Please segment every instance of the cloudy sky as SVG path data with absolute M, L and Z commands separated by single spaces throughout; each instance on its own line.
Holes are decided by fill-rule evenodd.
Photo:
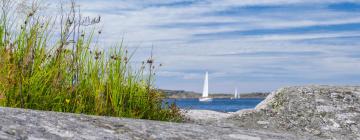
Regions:
M 92 16 L 101 15 L 103 32 L 101 39 L 102 45 L 105 49 L 111 44 L 119 43 L 123 37 L 126 45 L 130 49 L 138 48 L 133 62 L 144 60 L 150 55 L 151 46 L 154 46 L 154 53 L 156 61 L 165 65 L 157 71 L 157 87 L 165 89 L 181 89 L 201 92 L 205 70 L 210 72 L 210 92 L 232 92 L 236 86 L 240 92 L 265 91 L 270 91 L 284 86 L 295 85 L 322 84 L 359 85 L 360 81 L 360 0 L 240 0 L 79 0 L 83 13 Z

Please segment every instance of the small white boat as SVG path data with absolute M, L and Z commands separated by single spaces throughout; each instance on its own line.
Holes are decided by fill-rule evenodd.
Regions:
M 236 99 L 240 98 L 240 94 L 238 94 L 237 89 L 237 87 L 235 90 L 234 97 L 230 98 L 232 99 Z
M 212 98 L 209 98 L 208 95 L 208 72 L 206 72 L 204 83 L 203 92 L 201 99 L 200 97 L 199 100 L 201 102 L 208 102 L 212 101 Z

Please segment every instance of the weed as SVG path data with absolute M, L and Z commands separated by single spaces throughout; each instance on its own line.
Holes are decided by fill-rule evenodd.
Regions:
M 37 6 L 32 5 L 24 19 L 18 19 L 12 22 L 21 21 L 20 28 L 10 28 L 11 23 L 8 17 L 15 13 L 9 11 L 12 1 L 8 0 L 2 0 L 2 10 L 0 28 L 0 105 L 10 107 L 16 107 L 32 109 L 54 111 L 123 117 L 172 121 L 177 121 L 181 120 L 180 110 L 175 106 L 162 107 L 162 95 L 151 86 L 154 74 L 154 69 L 152 56 L 144 65 L 141 69 L 133 70 L 129 62 L 131 57 L 125 48 L 121 45 L 112 49 L 111 54 L 105 54 L 104 51 L 97 49 L 93 42 L 95 36 L 101 35 L 101 31 L 90 30 L 85 30 L 85 27 L 91 26 L 100 23 L 101 17 L 91 18 L 87 17 L 83 18 L 76 8 L 75 3 L 71 3 L 70 10 L 66 10 L 62 5 L 61 10 L 61 20 L 58 24 L 50 19 L 44 20 L 39 20 L 44 18 L 38 15 L 38 11 Z M 59 33 L 51 30 L 57 26 L 61 27 Z M 144 74 L 147 69 L 146 65 L 149 65 L 150 74 Z

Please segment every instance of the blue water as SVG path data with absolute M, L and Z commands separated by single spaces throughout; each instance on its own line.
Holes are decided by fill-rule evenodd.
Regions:
M 175 102 L 178 107 L 182 109 L 192 109 L 211 110 L 223 112 L 234 112 L 243 109 L 250 109 L 255 108 L 256 105 L 260 103 L 263 99 L 230 99 L 226 98 L 220 99 L 215 99 L 214 98 L 212 102 L 199 102 L 199 99 L 195 98 L 197 99 L 166 99 L 165 102 L 167 102 L 171 103 Z

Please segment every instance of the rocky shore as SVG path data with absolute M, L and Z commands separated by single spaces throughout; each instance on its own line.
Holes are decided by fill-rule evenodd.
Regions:
M 320 86 L 304 86 L 302 87 L 288 87 L 280 89 L 272 93 L 253 110 L 242 110 L 237 112 L 225 113 L 203 110 L 193 110 L 183 111 L 188 121 L 184 123 L 176 123 L 131 119 L 107 117 L 91 116 L 75 114 L 50 112 L 8 108 L 0 108 L 0 139 L 111 139 L 225 139 L 229 140 L 236 139 L 250 140 L 275 139 L 291 140 L 296 139 L 360 139 L 360 87 Z
M 53 140 L 72 139 L 84 139 L 88 140 L 97 139 L 128 139 L 132 140 L 141 139 L 182 139 L 186 140 L 191 139 L 210 140 L 208 139 L 245 140 L 278 139 L 297 139 L 296 135 L 268 131 L 266 130 L 256 130 L 234 127 L 204 125 L 188 123 L 175 123 L 133 119 L 106 117 L 82 115 L 78 114 L 63 113 L 28 110 L 24 109 L 4 108 L 0 107 L 0 139 L 49 139 Z
M 305 86 L 301 87 L 288 87 L 277 90 L 271 94 L 253 110 L 242 110 L 237 112 L 221 114 L 215 116 L 227 116 L 229 117 L 224 117 L 204 119 L 200 119 L 196 116 L 192 116 L 190 112 L 187 116 L 189 120 L 200 124 L 223 125 L 229 125 L 232 127 L 236 127 L 256 129 L 263 129 L 271 131 L 281 131 L 294 134 L 298 136 L 311 136 L 316 137 L 316 139 L 360 139 L 360 87 L 349 86 L 345 87 L 335 86 Z M 204 113 L 203 116 L 207 112 L 199 111 Z

